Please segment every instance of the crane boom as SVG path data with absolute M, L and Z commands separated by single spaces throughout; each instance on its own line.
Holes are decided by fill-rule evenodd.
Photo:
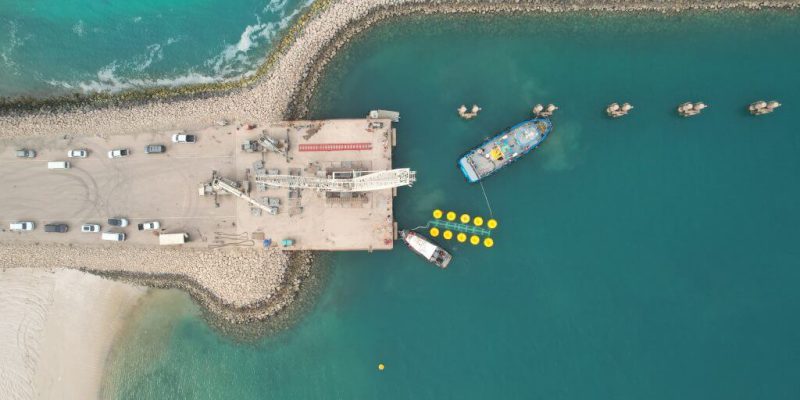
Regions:
M 268 206 L 261 203 L 250 197 L 240 190 L 223 179 L 216 176 L 211 182 L 212 188 L 216 191 L 222 190 L 248 202 L 253 205 L 262 209 L 268 212 L 272 212 Z
M 287 175 L 256 175 L 254 181 L 275 187 L 302 189 L 311 189 L 320 191 L 341 192 L 361 192 L 395 188 L 401 186 L 412 186 L 416 179 L 416 173 L 407 168 L 379 171 L 366 171 L 334 172 L 332 177 L 301 176 Z M 337 177 L 346 174 L 347 178 Z

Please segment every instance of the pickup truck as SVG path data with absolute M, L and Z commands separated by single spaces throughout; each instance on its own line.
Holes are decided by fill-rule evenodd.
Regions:
M 175 143 L 195 143 L 196 141 L 196 135 L 190 134 L 174 134 L 172 137 L 172 142 Z
M 21 149 L 16 151 L 16 157 L 23 158 L 34 158 L 36 157 L 36 153 L 34 150 L 26 149 Z
M 153 221 L 151 222 L 147 222 L 139 224 L 138 225 L 138 230 L 142 231 L 143 230 L 158 230 L 160 227 L 160 223 L 157 221 Z
M 117 158 L 126 157 L 130 155 L 130 151 L 127 149 L 113 149 L 108 152 L 108 157 L 112 159 Z

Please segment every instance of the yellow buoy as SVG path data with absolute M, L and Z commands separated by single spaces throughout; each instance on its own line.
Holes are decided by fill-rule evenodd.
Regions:
M 494 243 L 492 238 L 488 237 L 484 239 L 484 246 L 488 248 L 490 248 L 492 247 Z
M 449 230 L 445 230 L 443 234 L 444 239 L 448 240 L 452 239 L 453 233 Z
M 467 238 L 466 234 L 462 233 L 459 233 L 458 232 L 457 237 L 458 242 L 465 242 Z
M 468 214 L 462 214 L 460 217 L 460 221 L 462 224 L 466 224 L 469 223 L 471 218 L 470 217 Z
M 385 369 L 385 365 L 383 363 L 379 363 L 378 365 L 378 369 L 379 371 L 383 371 Z
M 450 221 L 454 221 L 456 217 L 456 213 L 452 211 L 449 211 L 446 216 L 447 220 Z
M 438 228 L 436 227 L 432 227 L 431 229 L 430 227 L 429 233 L 432 237 L 436 237 L 438 236 L 440 232 Z
M 442 218 L 443 212 L 439 209 L 435 209 L 433 212 L 433 217 L 434 219 L 438 219 Z
M 498 224 L 496 220 L 494 219 L 489 219 L 487 222 L 487 227 L 490 229 L 494 229 L 496 228 Z
M 474 225 L 479 227 L 483 225 L 483 218 L 478 216 L 479 217 L 475 217 L 473 220 Z
M 470 238 L 470 243 L 473 245 L 478 245 L 480 242 L 480 237 L 476 235 L 472 235 Z

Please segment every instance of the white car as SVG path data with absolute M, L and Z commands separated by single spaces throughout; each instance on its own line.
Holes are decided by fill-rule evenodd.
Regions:
M 92 224 L 86 223 L 88 224 L 83 224 L 81 227 L 81 232 L 86 233 L 96 233 L 100 232 L 101 228 L 99 224 Z
M 156 230 L 160 229 L 160 223 L 157 221 L 153 221 L 151 222 L 147 222 L 139 224 L 138 225 L 138 229 L 141 230 Z
M 175 143 L 195 143 L 196 141 L 196 135 L 190 134 L 174 134 L 172 137 L 172 142 Z
M 113 149 L 115 150 L 110 150 L 108 153 L 108 157 L 112 159 L 117 158 L 126 157 L 130 155 L 130 151 L 127 149 Z
M 68 151 L 67 156 L 71 158 L 86 158 L 88 155 L 88 151 L 85 149 L 74 149 Z
M 27 221 L 20 221 L 22 222 L 17 222 L 11 223 L 9 229 L 13 231 L 31 231 L 35 228 L 35 224 L 33 222 Z

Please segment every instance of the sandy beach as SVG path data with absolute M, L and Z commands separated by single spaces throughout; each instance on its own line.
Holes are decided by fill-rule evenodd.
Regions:
M 78 271 L 12 268 L 0 272 L 0 391 L 4 399 L 35 399 L 39 398 L 90 399 L 97 397 L 108 353 L 126 318 L 146 291 L 143 287 L 116 282 Z

